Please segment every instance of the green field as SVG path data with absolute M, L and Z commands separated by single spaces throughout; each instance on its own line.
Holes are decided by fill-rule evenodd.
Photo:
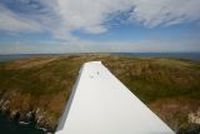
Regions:
M 188 114 L 192 112 L 196 112 L 200 106 L 200 66 L 199 62 L 178 59 L 160 58 L 144 58 L 124 57 L 109 55 L 73 55 L 71 56 L 46 56 L 0 63 L 0 107 L 4 106 L 10 115 L 14 115 L 14 111 L 20 113 L 20 119 L 26 118 L 25 116 L 27 112 L 31 111 L 36 115 L 35 120 L 40 125 L 49 128 L 55 128 L 58 119 L 61 114 L 65 104 L 69 96 L 78 74 L 78 72 L 82 64 L 88 61 L 98 60 L 102 61 L 105 66 L 109 68 L 112 73 L 118 78 L 137 96 L 146 104 L 173 129 L 176 130 L 183 127 L 184 128 L 188 127 Z M 39 115 L 42 119 L 40 122 L 38 121 Z

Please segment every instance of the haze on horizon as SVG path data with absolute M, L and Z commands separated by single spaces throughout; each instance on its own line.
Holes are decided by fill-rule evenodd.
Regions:
M 33 53 L 57 53 L 90 52 L 200 52 L 200 0 L 194 0 L 140 0 L 75 0 L 0 0 L 0 54 Z

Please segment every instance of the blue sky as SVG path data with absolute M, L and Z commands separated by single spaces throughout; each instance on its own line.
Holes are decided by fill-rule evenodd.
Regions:
M 0 0 L 0 54 L 29 53 L 53 53 L 86 52 L 200 52 L 200 7 L 200 1 L 196 0 L 155 0 L 153 1 L 147 0 L 75 0 Z

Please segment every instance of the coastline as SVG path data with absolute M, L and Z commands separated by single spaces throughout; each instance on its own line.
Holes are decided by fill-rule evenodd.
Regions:
M 59 118 L 70 95 L 73 86 L 77 77 L 81 65 L 86 62 L 92 60 L 101 60 L 111 71 L 119 79 L 133 92 L 171 127 L 175 130 L 184 125 L 188 126 L 187 119 L 188 113 L 196 113 L 200 104 L 199 91 L 197 89 L 199 86 L 199 63 L 191 61 L 167 58 L 143 58 L 122 56 L 110 55 L 84 55 L 78 56 L 74 55 L 66 56 L 53 56 L 35 57 L 0 63 L 0 103 L 1 111 L 7 113 L 7 115 L 13 118 L 18 118 L 19 121 L 25 121 L 24 124 L 31 120 L 36 123 L 37 128 L 47 129 L 47 131 L 54 132 Z M 180 114 L 177 116 L 172 116 L 176 113 Z M 165 103 L 166 107 L 162 107 Z M 176 126 L 177 123 L 180 126 Z

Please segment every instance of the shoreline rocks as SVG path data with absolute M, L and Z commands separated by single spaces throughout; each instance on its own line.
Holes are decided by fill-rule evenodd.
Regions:
M 11 119 L 17 121 L 21 124 L 28 125 L 26 124 L 34 123 L 36 128 L 36 129 L 40 129 L 44 131 L 45 132 L 50 132 L 50 133 L 55 131 L 55 126 L 51 126 L 51 125 L 48 121 L 48 117 L 47 119 L 45 110 L 42 110 L 39 108 L 38 107 L 32 110 L 31 111 L 27 109 L 26 111 L 22 111 L 21 109 L 12 109 L 11 102 L 9 99 L 2 99 L 4 98 L 0 99 L 0 113 L 4 114 L 4 115 L 9 117 Z
M 200 126 L 200 108 L 196 111 L 198 112 L 192 113 L 191 112 L 188 116 L 188 122 L 196 124 L 199 124 Z

